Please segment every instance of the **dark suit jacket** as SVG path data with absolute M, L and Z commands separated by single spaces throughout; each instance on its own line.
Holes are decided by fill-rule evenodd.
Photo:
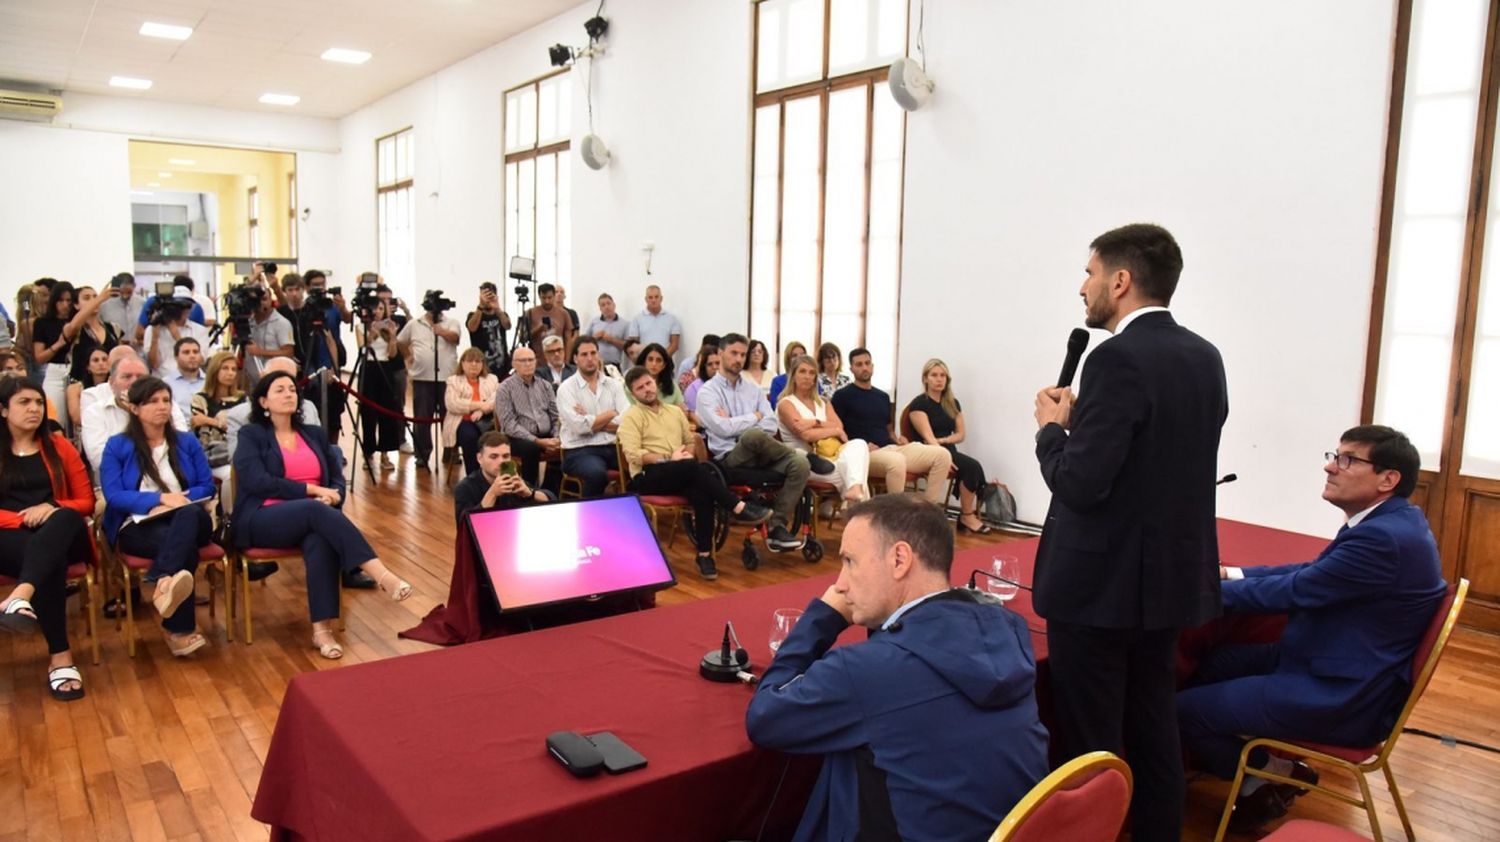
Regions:
M 1175 322 L 1168 311 L 1137 316 L 1122 332 L 1097 346 L 1082 369 L 1079 397 L 1072 411 L 1071 432 L 1051 423 L 1038 433 L 1036 452 L 1044 479 L 1053 495 L 1036 561 L 1034 600 L 1038 612 L 1049 620 L 1102 628 L 1170 629 L 1198 625 L 1220 614 L 1215 518 L 1215 484 L 1220 430 L 1227 416 L 1227 388 L 1221 356 L 1213 345 Z
M 240 548 L 254 546 L 249 530 L 250 515 L 264 506 L 266 499 L 299 500 L 307 498 L 305 485 L 286 479 L 284 461 L 273 430 L 270 426 L 251 422 L 241 429 L 233 460 L 238 496 L 234 504 L 233 539 Z M 300 431 L 305 442 L 312 448 L 320 464 L 321 478 L 317 484 L 339 491 L 342 498 L 346 491 L 340 455 L 330 446 L 322 428 L 305 424 Z
M 536 376 L 550 383 L 554 386 L 554 390 L 561 385 L 561 383 L 576 373 L 576 367 L 571 364 L 567 364 L 564 369 L 560 380 L 554 380 L 552 371 L 544 360 L 539 360 L 536 372 Z
M 1377 740 L 1389 730 L 1410 689 L 1412 657 L 1446 590 L 1437 548 L 1423 512 L 1404 498 L 1390 498 L 1351 529 L 1344 529 L 1314 561 L 1303 564 L 1244 568 L 1245 579 L 1224 582 L 1223 597 L 1226 611 L 1246 613 L 1287 613 L 1291 616 L 1279 644 L 1277 676 L 1300 676 L 1304 680 L 1287 680 L 1285 702 L 1293 710 L 1334 710 L 1355 731 L 1344 738 L 1357 742 Z

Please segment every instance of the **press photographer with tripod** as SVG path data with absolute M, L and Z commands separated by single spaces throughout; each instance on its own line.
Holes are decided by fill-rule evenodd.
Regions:
M 278 357 L 294 358 L 295 345 L 292 324 L 274 307 L 274 300 L 265 287 L 246 282 L 228 295 L 229 322 L 232 326 L 234 343 L 243 345 L 247 389 L 253 389 L 271 360 Z
M 355 306 L 360 322 L 354 329 L 360 350 L 357 364 L 359 389 L 366 401 L 397 416 L 404 414 L 405 390 L 397 391 L 396 382 L 405 383 L 404 370 L 397 348 L 398 325 L 391 315 L 391 306 L 381 296 L 364 305 L 362 291 L 356 294 Z M 359 413 L 361 440 L 366 465 L 373 471 L 373 457 L 379 453 L 381 469 L 390 469 L 395 467 L 388 453 L 398 450 L 404 438 L 404 422 L 396 417 L 362 406 Z
M 455 369 L 461 325 L 457 320 L 444 314 L 456 304 L 443 296 L 440 290 L 428 290 L 421 303 L 423 316 L 407 323 L 396 338 L 411 381 L 413 400 L 413 416 L 423 419 L 442 416 L 445 412 L 443 401 L 446 379 Z M 426 469 L 433 450 L 432 424 L 418 422 L 413 432 L 415 454 L 419 466 Z
M 338 374 L 338 349 L 331 326 L 338 323 L 338 311 L 324 288 L 310 290 L 305 280 L 296 273 L 287 273 L 280 280 L 283 302 L 277 311 L 292 324 L 295 356 L 303 375 L 309 379 L 307 395 L 318 407 L 329 442 L 337 442 L 340 434 L 344 400 L 342 391 L 328 381 Z

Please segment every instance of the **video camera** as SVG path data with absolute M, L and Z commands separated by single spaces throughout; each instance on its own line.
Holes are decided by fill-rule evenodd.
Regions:
M 361 274 L 352 303 L 356 317 L 363 323 L 367 324 L 373 320 L 375 310 L 379 302 L 379 276 L 371 271 Z
M 335 305 L 328 290 L 321 287 L 308 287 L 303 309 L 308 315 L 308 321 L 316 330 L 325 327 L 328 310 Z
M 155 284 L 155 294 L 149 304 L 147 311 L 147 322 L 153 326 L 162 326 L 179 318 L 185 312 L 191 309 L 195 302 L 190 296 L 177 298 L 175 284 L 171 281 L 162 281 Z
M 247 279 L 245 283 L 229 290 L 224 297 L 225 305 L 228 312 L 228 324 L 231 329 L 231 342 L 237 346 L 244 346 L 250 342 L 250 319 L 260 308 L 267 295 L 267 290 L 263 287 L 250 284 Z
M 440 315 L 447 310 L 456 307 L 456 303 L 444 297 L 441 290 L 428 290 L 421 301 L 421 308 L 435 317 Z

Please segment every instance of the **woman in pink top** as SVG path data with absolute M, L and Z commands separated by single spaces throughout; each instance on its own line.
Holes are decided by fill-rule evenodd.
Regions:
M 251 419 L 240 431 L 234 462 L 239 491 L 233 518 L 233 538 L 239 547 L 300 547 L 306 566 L 309 610 L 314 629 L 313 642 L 323 657 L 337 660 L 344 652 L 334 633 L 333 622 L 338 617 L 340 573 L 359 569 L 372 577 L 393 601 L 409 598 L 413 587 L 386 568 L 354 524 L 340 511 L 345 491 L 341 453 L 331 446 L 320 427 L 302 424 L 300 400 L 293 377 L 282 370 L 264 375 L 251 396 Z

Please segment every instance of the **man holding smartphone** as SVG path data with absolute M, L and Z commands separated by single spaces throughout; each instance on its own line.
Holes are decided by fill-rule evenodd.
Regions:
M 541 489 L 532 489 L 519 475 L 517 463 L 512 460 L 509 438 L 497 431 L 490 431 L 479 437 L 479 469 L 458 483 L 454 490 L 455 514 L 457 524 L 461 529 L 465 515 L 474 510 L 507 509 L 548 502 L 554 499 L 550 493 Z
M 487 367 L 492 374 L 503 380 L 508 374 L 510 366 L 508 357 L 507 332 L 512 326 L 511 318 L 500 306 L 497 287 L 494 283 L 486 281 L 480 285 L 478 307 L 467 316 L 466 325 L 472 346 L 479 349 L 484 353 Z

